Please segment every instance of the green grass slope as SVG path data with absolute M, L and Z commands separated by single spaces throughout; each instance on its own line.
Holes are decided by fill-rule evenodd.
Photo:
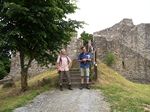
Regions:
M 150 85 L 143 84 L 139 84 L 131 82 L 126 79 L 119 74 L 115 71 L 110 68 L 104 64 L 103 63 L 99 63 L 98 66 L 98 70 L 99 76 L 98 83 L 94 86 L 97 88 L 102 90 L 107 99 L 110 103 L 111 104 L 112 112 L 150 112 Z

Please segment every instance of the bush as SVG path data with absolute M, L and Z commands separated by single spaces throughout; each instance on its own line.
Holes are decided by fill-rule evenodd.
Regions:
M 0 79 L 4 79 L 2 78 L 6 76 L 7 72 L 5 69 L 4 63 L 1 61 L 0 62 Z
M 10 71 L 10 60 L 9 59 L 5 60 L 7 59 L 3 60 L 5 59 L 1 60 L 0 58 L 0 79 L 3 79 Z
M 105 63 L 109 66 L 112 66 L 113 63 L 114 65 L 115 61 L 115 55 L 111 52 L 110 52 L 106 55 L 105 59 Z

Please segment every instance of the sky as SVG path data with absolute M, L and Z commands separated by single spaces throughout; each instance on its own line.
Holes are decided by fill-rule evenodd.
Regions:
M 84 31 L 91 33 L 102 30 L 106 28 L 110 27 L 115 24 L 121 21 L 122 19 L 127 18 L 132 19 L 134 24 L 136 25 L 142 23 L 150 23 L 150 0 L 77 0 L 77 5 L 79 9 L 78 10 L 77 9 L 75 14 L 70 15 L 70 18 L 75 19 L 81 21 L 83 21 L 87 23 L 87 25 L 84 25 L 84 29 L 79 29 L 78 32 L 80 33 Z

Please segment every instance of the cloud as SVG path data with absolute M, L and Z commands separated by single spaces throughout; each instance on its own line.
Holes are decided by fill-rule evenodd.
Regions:
M 84 30 L 90 33 L 110 27 L 115 24 L 122 20 L 124 18 L 129 18 L 134 20 L 132 21 L 136 24 L 145 23 L 150 23 L 150 13 L 149 15 L 150 8 L 149 3 L 150 5 L 150 0 L 78 0 L 77 3 L 77 5 L 80 9 L 76 11 L 76 13 L 69 16 L 73 19 L 77 19 L 78 20 L 85 21 L 88 25 L 87 24 L 83 30 Z M 80 28 L 80 32 L 82 31 Z

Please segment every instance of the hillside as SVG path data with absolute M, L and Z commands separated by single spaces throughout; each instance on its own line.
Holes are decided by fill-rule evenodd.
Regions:
M 98 65 L 99 77 L 98 81 L 95 87 L 102 90 L 105 95 L 106 96 L 108 101 L 112 104 L 112 111 L 115 112 L 150 112 L 150 85 L 143 84 L 139 84 L 131 82 L 127 80 L 119 74 L 104 64 L 102 63 L 101 63 Z

